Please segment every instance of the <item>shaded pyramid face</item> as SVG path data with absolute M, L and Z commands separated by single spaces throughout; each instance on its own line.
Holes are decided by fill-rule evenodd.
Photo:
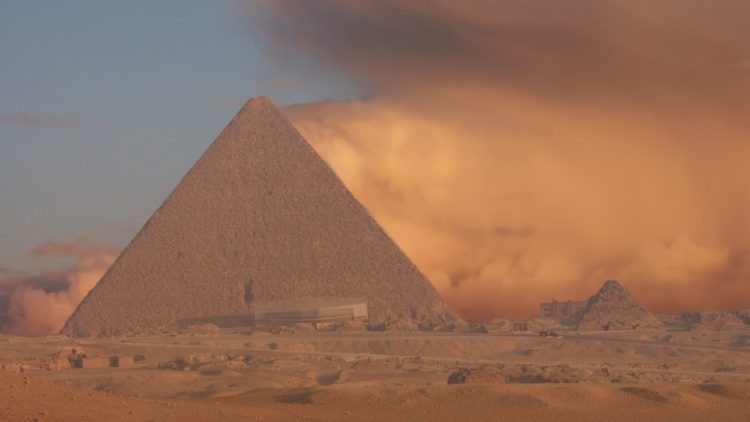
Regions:
M 602 286 L 598 292 L 588 299 L 586 307 L 573 316 L 573 323 L 578 326 L 578 330 L 613 330 L 655 328 L 661 325 L 658 319 L 641 306 L 621 284 L 615 280 L 609 280 Z
M 62 334 L 78 336 L 135 333 L 172 329 L 178 320 L 217 315 L 242 315 L 253 311 L 254 304 L 272 301 L 321 297 L 361 297 L 367 300 L 370 319 L 377 320 L 400 317 L 433 320 L 451 316 L 432 285 L 400 250 L 347 189 L 330 168 L 268 99 L 258 98 L 248 102 L 182 180 L 64 325 Z

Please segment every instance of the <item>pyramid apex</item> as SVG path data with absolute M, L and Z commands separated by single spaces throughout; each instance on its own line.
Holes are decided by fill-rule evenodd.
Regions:
M 594 296 L 598 296 L 604 294 L 608 294 L 617 292 L 618 293 L 622 293 L 630 295 L 630 293 L 621 283 L 616 280 L 610 279 L 605 282 Z
M 243 110 L 246 111 L 254 110 L 260 107 L 265 105 L 275 106 L 273 102 L 269 97 L 265 96 L 260 96 L 256 97 L 249 98 L 243 107 Z

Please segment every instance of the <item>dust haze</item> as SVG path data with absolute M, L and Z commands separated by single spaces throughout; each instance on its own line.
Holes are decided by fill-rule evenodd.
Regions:
M 31 274 L 9 270 L 0 272 L 0 332 L 26 336 L 39 336 L 57 333 L 80 302 L 99 280 L 119 254 L 119 249 L 112 246 L 96 244 L 84 237 L 65 243 L 51 241 L 42 243 L 28 252 L 28 256 L 35 260 L 55 258 L 66 258 L 74 260 L 71 266 L 60 271 Z
M 471 319 L 535 315 L 540 300 L 583 298 L 606 278 L 620 278 L 649 310 L 656 312 L 736 308 L 750 306 L 750 145 L 747 141 L 750 83 L 749 4 L 736 0 L 671 2 L 667 1 L 474 1 L 461 2 L 339 1 L 301 2 L 283 1 L 247 3 L 248 27 L 278 62 L 289 66 L 312 60 L 322 69 L 353 79 L 373 95 L 365 99 L 302 104 L 286 109 L 295 124 L 451 304 Z

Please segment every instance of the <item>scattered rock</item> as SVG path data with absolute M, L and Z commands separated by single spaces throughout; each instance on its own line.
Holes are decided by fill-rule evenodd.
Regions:
M 622 387 L 621 391 L 631 394 L 650 401 L 661 403 L 665 403 L 669 400 L 665 396 L 651 389 L 640 387 L 630 386 L 628 387 Z
M 462 368 L 458 370 L 451 373 L 448 378 L 447 383 L 448 385 L 459 384 L 465 384 L 467 375 L 469 370 Z
M 370 323 L 366 324 L 366 327 L 368 331 L 382 332 L 387 330 L 388 326 L 386 322 L 379 322 L 377 323 Z

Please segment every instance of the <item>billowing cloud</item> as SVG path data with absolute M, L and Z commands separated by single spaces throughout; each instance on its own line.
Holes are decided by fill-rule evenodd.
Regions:
M 70 243 L 47 242 L 36 247 L 29 252 L 29 256 L 34 259 L 42 259 L 52 257 L 66 257 L 75 259 L 75 263 L 68 268 L 60 271 L 31 274 L 7 270 L 4 274 L 0 274 L 0 331 L 11 334 L 27 336 L 37 336 L 57 333 L 80 302 L 96 284 L 120 253 L 116 247 L 95 245 L 86 238 L 80 238 Z
M 397 1 L 385 0 L 300 2 L 281 0 L 252 6 L 253 31 L 282 64 L 300 56 L 358 80 L 373 93 L 371 100 L 331 101 L 294 106 L 286 110 L 297 126 L 451 303 L 473 317 L 507 316 L 520 317 L 535 314 L 539 300 L 587 297 L 607 278 L 620 278 L 648 308 L 659 312 L 750 306 L 750 120 L 750 74 L 739 65 L 750 55 L 750 3 L 734 0 L 670 2 L 637 0 L 573 1 Z
M 554 99 L 568 103 L 629 98 L 642 103 L 640 96 L 666 97 L 679 96 L 675 89 L 689 87 L 689 94 L 710 93 L 724 87 L 724 94 L 745 98 L 741 92 L 729 92 L 740 82 L 747 88 L 747 76 L 735 66 L 747 59 L 748 18 L 750 5 L 742 0 L 686 0 L 678 4 L 668 0 L 605 0 L 601 1 L 513 0 L 456 2 L 449 0 L 408 1 L 386 0 L 297 2 L 290 0 L 276 0 L 252 11 L 255 33 L 271 42 L 269 51 L 285 59 L 305 53 L 340 71 L 346 72 L 373 86 L 380 94 L 443 98 L 453 91 L 465 91 L 469 87 L 485 90 L 518 92 L 525 96 L 538 96 L 547 101 Z

